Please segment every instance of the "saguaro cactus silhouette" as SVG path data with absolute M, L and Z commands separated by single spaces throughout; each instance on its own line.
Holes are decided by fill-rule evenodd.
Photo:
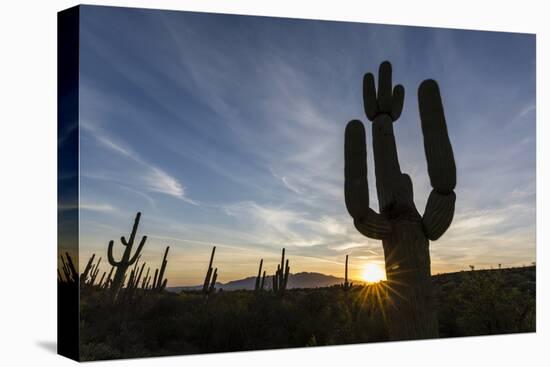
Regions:
M 255 291 L 258 291 L 263 290 L 262 268 L 263 264 L 263 260 L 262 258 L 259 265 L 259 269 L 258 274 L 256 278 L 255 285 Z M 265 271 L 264 273 L 264 278 L 265 276 Z
M 345 274 L 344 283 L 341 284 L 343 290 L 347 291 L 352 288 L 353 284 L 353 283 L 348 281 L 348 259 L 349 255 L 346 255 L 345 266 Z
M 167 257 L 170 247 L 168 246 L 167 245 L 161 265 L 160 270 L 156 269 L 153 282 L 152 289 L 159 292 L 163 291 L 166 288 L 167 280 L 164 276 L 166 270 L 167 262 Z
M 110 240 L 108 247 L 108 262 L 117 269 L 111 284 L 111 288 L 115 294 L 122 286 L 125 280 L 127 269 L 135 263 L 140 255 L 148 236 L 143 236 L 133 256 L 131 254 L 134 244 L 134 242 L 141 215 L 138 211 L 128 242 L 123 235 L 121 238 L 121 242 L 125 247 L 124 252 L 121 259 L 117 262 L 114 258 L 113 253 L 114 240 Z
M 438 86 L 434 80 L 424 80 L 418 90 L 418 97 L 421 125 L 424 138 L 424 147 L 432 190 L 423 215 L 419 214 L 414 203 L 412 182 L 409 176 L 401 172 L 393 130 L 394 123 L 401 115 L 405 93 L 403 86 L 399 85 L 392 89 L 392 65 L 386 61 L 381 64 L 379 69 L 378 90 L 375 90 L 374 76 L 370 73 L 366 74 L 363 81 L 363 96 L 365 113 L 372 122 L 373 147 L 377 193 L 380 213 L 375 212 L 369 205 L 365 132 L 363 124 L 358 120 L 348 122 L 345 133 L 345 199 L 347 210 L 353 218 L 356 229 L 366 237 L 382 240 L 384 252 L 388 291 L 390 298 L 387 314 L 390 338 L 394 340 L 438 337 L 438 325 L 433 303 L 430 274 L 429 240 L 437 240 L 448 228 L 453 218 L 455 202 L 456 171 L 453 153 L 448 135 L 442 103 Z
M 206 296 L 214 291 L 215 291 L 215 285 L 217 278 L 217 268 L 213 269 L 213 263 L 216 247 L 214 246 L 212 250 L 212 251 L 208 268 L 206 276 L 203 284 L 202 293 Z
M 282 296 L 285 292 L 287 288 L 288 280 L 290 272 L 289 260 L 287 259 L 285 264 L 285 248 L 282 249 L 281 263 L 277 266 L 277 270 L 273 277 L 273 282 L 272 286 L 274 293 Z

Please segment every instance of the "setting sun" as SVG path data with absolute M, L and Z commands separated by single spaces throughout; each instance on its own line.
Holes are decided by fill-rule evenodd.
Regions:
M 370 264 L 366 264 L 363 270 L 361 275 L 363 280 L 369 282 L 377 282 L 385 279 L 385 271 L 381 265 L 377 264 L 369 263 Z

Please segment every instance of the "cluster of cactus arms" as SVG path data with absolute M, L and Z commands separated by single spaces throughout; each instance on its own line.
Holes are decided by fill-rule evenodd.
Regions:
M 80 282 L 81 284 L 85 284 L 88 278 L 88 276 L 93 265 L 92 265 L 95 258 L 95 254 L 92 254 L 92 255 L 88 261 L 86 266 L 84 270 L 80 276 Z
M 112 276 L 115 269 L 114 265 L 113 267 L 112 265 L 111 268 L 104 282 L 103 280 L 104 276 L 102 276 L 102 280 L 100 283 L 100 285 L 101 287 L 106 289 L 110 287 L 112 282 Z M 105 271 L 104 274 L 105 276 Z
M 263 291 L 264 289 L 266 275 L 266 271 L 264 270 L 262 275 L 262 273 L 263 259 L 261 259 L 259 266 L 258 274 L 256 278 L 255 285 L 255 291 Z
M 58 283 L 61 284 L 77 284 L 79 276 L 73 261 L 71 257 L 67 251 L 64 258 L 61 254 L 61 272 L 59 268 L 57 269 Z
M 455 202 L 456 168 L 452 149 L 448 134 L 439 88 L 435 80 L 424 80 L 418 90 L 419 110 L 429 177 L 432 188 L 423 216 L 419 214 L 414 203 L 412 182 L 408 174 L 401 173 L 394 134 L 394 124 L 401 115 L 405 92 L 401 84 L 392 89 L 392 70 L 390 62 L 383 62 L 379 67 L 378 91 L 375 87 L 374 76 L 370 73 L 366 74 L 363 81 L 363 96 L 365 113 L 372 124 L 372 133 L 377 195 L 379 204 L 379 214 L 370 208 L 367 175 L 367 163 L 364 125 L 358 120 L 348 122 L 345 133 L 345 204 L 357 230 L 365 236 L 382 241 L 384 252 L 388 291 L 390 295 L 388 317 L 389 334 L 392 340 L 438 337 L 438 326 L 433 301 L 430 272 L 429 240 L 437 240 L 450 226 L 454 214 Z
M 149 289 L 150 285 L 151 278 L 150 273 L 150 267 L 147 267 L 147 270 L 145 276 L 144 276 L 142 281 L 141 288 L 145 290 L 145 289 Z
M 164 276 L 166 268 L 167 262 L 167 258 L 168 252 L 170 247 L 168 245 L 165 251 L 163 259 L 160 269 L 161 270 L 157 269 L 156 268 L 153 280 L 152 289 L 155 291 L 160 292 L 164 290 L 166 288 L 167 280 Z
M 215 286 L 217 278 L 217 268 L 213 269 L 213 266 L 212 268 L 216 248 L 214 245 L 211 255 L 209 265 L 202 289 L 202 293 L 206 296 L 215 291 Z
M 100 257 L 96 264 L 93 263 L 96 254 L 92 254 L 91 258 L 89 259 L 87 264 L 84 270 L 80 276 L 80 286 L 83 287 L 87 286 L 89 287 L 94 286 L 99 272 L 99 266 L 101 262 L 102 258 Z M 100 281 L 99 285 L 102 283 L 105 273 L 104 274 Z
M 103 273 L 100 279 L 96 282 L 98 276 L 100 272 L 101 257 L 95 264 L 94 261 L 96 255 L 92 254 L 80 276 L 69 253 L 65 253 L 65 256 L 61 255 L 61 270 L 57 269 L 58 277 L 58 282 L 66 284 L 70 283 L 77 285 L 78 283 L 81 288 L 99 287 L 104 288 L 107 281 L 105 278 L 106 272 Z
M 108 247 L 108 258 L 109 262 L 112 266 L 116 267 L 116 271 L 110 287 L 115 295 L 123 285 L 125 281 L 128 268 L 136 263 L 139 257 L 147 239 L 147 236 L 143 236 L 133 255 L 132 252 L 141 215 L 139 211 L 136 216 L 132 230 L 129 238 L 127 241 L 123 235 L 121 238 L 121 242 L 125 248 L 122 257 L 118 261 L 114 259 L 113 252 L 114 241 L 110 240 Z
M 343 284 L 342 285 L 342 289 L 346 291 L 352 288 L 353 284 L 353 283 L 348 281 L 348 256 L 350 255 L 346 255 L 345 266 L 345 279 Z
M 287 288 L 288 279 L 290 272 L 289 260 L 287 259 L 285 264 L 285 250 L 283 247 L 282 252 L 281 262 L 282 263 L 278 264 L 276 273 L 273 276 L 273 292 L 282 296 Z

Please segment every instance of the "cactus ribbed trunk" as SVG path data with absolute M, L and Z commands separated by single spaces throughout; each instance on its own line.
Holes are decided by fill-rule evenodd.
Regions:
M 429 243 L 422 228 L 422 218 L 414 205 L 412 186 L 409 176 L 402 173 L 400 168 L 391 117 L 383 114 L 373 120 L 372 130 L 377 191 L 381 214 L 391 223 L 391 229 L 382 241 L 384 251 L 389 300 L 387 310 L 389 334 L 392 340 L 427 338 L 438 337 L 438 324 L 433 300 L 430 269 Z
M 386 273 L 389 296 L 389 303 L 386 308 L 389 334 L 392 340 L 400 340 L 432 338 L 438 337 L 438 326 L 433 297 L 430 270 L 429 242 L 424 235 L 420 221 L 408 220 L 400 220 L 392 222 L 393 230 L 390 236 L 382 242 L 386 261 Z

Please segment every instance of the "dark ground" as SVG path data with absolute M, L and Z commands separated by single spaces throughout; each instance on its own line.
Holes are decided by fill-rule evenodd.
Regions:
M 212 294 L 206 299 L 198 292 L 147 294 L 125 303 L 113 304 L 109 302 L 105 291 L 94 289 L 81 290 L 81 360 L 91 360 L 283 348 L 387 341 L 384 313 L 386 299 L 384 285 L 358 286 L 347 292 L 338 287 L 288 290 L 282 298 L 268 292 L 257 294 L 252 291 L 228 291 Z M 453 337 L 528 332 L 535 332 L 535 270 L 533 266 L 512 269 L 471 271 L 433 276 L 439 321 L 440 337 Z

